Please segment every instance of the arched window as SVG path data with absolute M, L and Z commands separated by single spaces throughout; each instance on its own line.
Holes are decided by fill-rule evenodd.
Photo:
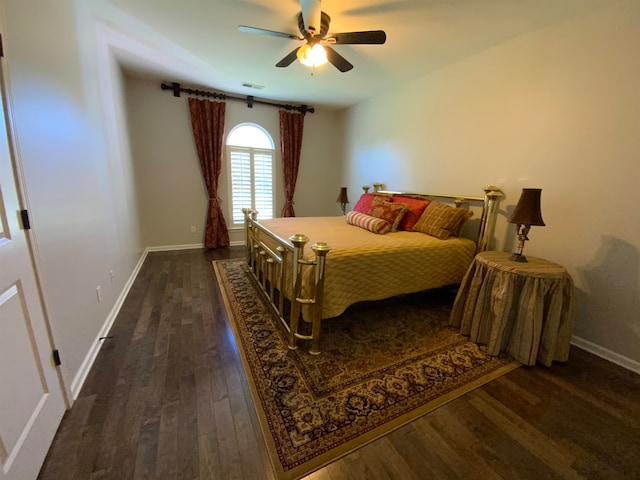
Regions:
M 232 219 L 235 226 L 243 224 L 244 218 L 242 208 L 252 208 L 258 211 L 258 218 L 263 219 L 274 218 L 274 184 L 273 180 L 274 160 L 274 143 L 268 132 L 258 125 L 249 123 L 244 123 L 238 125 L 231 130 L 227 138 L 226 146 L 231 182 L 231 193 Z

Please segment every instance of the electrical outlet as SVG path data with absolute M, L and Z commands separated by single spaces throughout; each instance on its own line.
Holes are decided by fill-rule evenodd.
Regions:
M 196 233 L 196 226 L 192 225 L 190 229 L 191 231 L 191 233 Z
M 115 274 L 113 270 L 110 270 L 109 272 L 110 278 L 112 285 L 115 281 Z
M 98 303 L 100 303 L 102 299 L 101 285 L 100 287 L 100 285 L 96 287 L 96 291 L 97 299 Z

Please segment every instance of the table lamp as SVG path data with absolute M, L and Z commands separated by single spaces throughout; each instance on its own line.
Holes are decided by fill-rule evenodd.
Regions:
M 522 253 L 525 241 L 529 240 L 528 235 L 531 226 L 546 226 L 542 218 L 540 205 L 541 189 L 529 188 L 523 188 L 520 198 L 508 222 L 517 224 L 518 243 L 516 252 L 509 259 L 518 262 L 527 262 L 526 258 Z
M 349 202 L 347 195 L 347 187 L 341 187 L 340 190 L 338 197 L 336 201 L 341 204 L 343 215 L 346 214 L 346 206 Z

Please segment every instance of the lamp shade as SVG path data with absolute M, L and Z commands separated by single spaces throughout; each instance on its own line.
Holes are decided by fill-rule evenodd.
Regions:
M 300 47 L 297 52 L 297 57 L 300 62 L 304 65 L 310 67 L 315 67 L 323 65 L 328 61 L 324 47 L 318 43 L 312 45 L 306 44 Z
M 540 205 L 541 189 L 529 188 L 523 188 L 520 198 L 509 220 L 510 223 L 532 226 L 546 226 L 542 218 Z
M 350 202 L 349 201 L 347 195 L 347 187 L 341 187 L 340 190 L 338 197 L 336 201 L 337 202 L 342 204 L 346 204 Z

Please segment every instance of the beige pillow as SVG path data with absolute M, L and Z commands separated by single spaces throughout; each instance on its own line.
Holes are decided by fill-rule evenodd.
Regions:
M 473 214 L 470 210 L 459 208 L 455 208 L 437 201 L 432 201 L 427 207 L 415 225 L 412 230 L 415 231 L 425 233 L 444 240 L 452 236 L 458 236 L 463 225 L 470 219 Z

